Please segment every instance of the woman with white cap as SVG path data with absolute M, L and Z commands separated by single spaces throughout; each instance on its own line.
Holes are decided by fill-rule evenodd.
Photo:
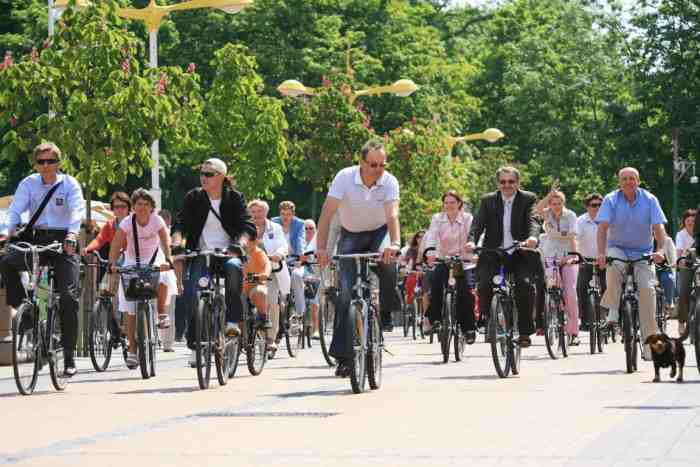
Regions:
M 237 243 L 244 246 L 247 241 L 256 239 L 256 229 L 250 220 L 243 194 L 235 190 L 232 178 L 227 177 L 227 166 L 220 158 L 210 158 L 200 166 L 200 177 L 201 187 L 193 189 L 185 195 L 182 209 L 178 213 L 173 232 L 173 247 L 183 246 L 182 241 L 184 236 L 188 248 L 192 250 L 211 249 L 227 249 L 233 244 Z M 224 263 L 226 309 L 226 334 L 230 336 L 239 336 L 242 317 L 241 291 L 242 287 L 242 265 L 239 258 L 233 257 Z M 194 310 L 197 304 L 196 283 L 207 273 L 206 269 L 205 258 L 201 257 L 191 261 L 189 279 L 185 287 L 185 300 Z M 187 344 L 190 349 L 194 349 L 193 325 L 190 321 L 187 332 Z

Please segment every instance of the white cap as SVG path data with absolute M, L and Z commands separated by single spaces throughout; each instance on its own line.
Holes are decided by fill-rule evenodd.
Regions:
M 217 172 L 226 176 L 227 172 L 227 165 L 221 159 L 215 158 L 210 158 L 201 165 L 205 166 L 209 166 Z

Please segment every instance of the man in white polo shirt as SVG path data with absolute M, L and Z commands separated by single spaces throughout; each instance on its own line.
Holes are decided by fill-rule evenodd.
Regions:
M 584 200 L 587 212 L 579 217 L 577 221 L 577 229 L 578 235 L 577 240 L 579 253 L 586 258 L 597 258 L 597 225 L 595 220 L 603 200 L 603 195 L 596 193 L 591 193 Z M 588 331 L 590 324 L 591 312 L 588 294 L 589 285 L 595 268 L 599 277 L 599 282 L 602 288 L 601 292 L 605 291 L 605 272 L 598 270 L 591 265 L 579 265 L 579 272 L 577 286 L 579 309 L 579 315 L 581 318 L 581 330 Z
M 384 250 L 384 265 L 379 270 L 380 286 L 380 310 L 385 327 L 391 327 L 391 312 L 399 308 L 400 300 L 397 294 L 394 268 L 389 264 L 400 248 L 399 204 L 399 187 L 397 179 L 385 170 L 387 156 L 382 141 L 371 140 L 362 147 L 360 164 L 340 171 L 334 178 L 320 216 L 317 235 L 317 254 L 320 265 L 324 267 L 329 261 L 327 243 L 330 223 L 335 213 L 339 213 L 341 232 L 338 244 L 338 254 L 377 252 L 389 241 Z M 330 354 L 338 360 L 337 376 L 348 376 L 350 370 L 349 363 L 352 356 L 352 318 L 348 312 L 351 299 L 351 289 L 355 282 L 356 274 L 354 263 L 350 261 L 342 261 L 340 265 L 340 295 L 336 304 L 336 318 L 338 324 L 331 343 Z

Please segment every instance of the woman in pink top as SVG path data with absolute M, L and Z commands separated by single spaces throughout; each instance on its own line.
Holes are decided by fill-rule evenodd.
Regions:
M 131 199 L 134 213 L 121 220 L 110 249 L 110 266 L 115 264 L 122 250 L 126 247 L 124 267 L 137 264 L 134 237 L 134 217 L 136 228 L 136 237 L 139 247 L 139 264 L 147 265 L 156 257 L 160 246 L 165 256 L 166 264 L 160 264 L 161 271 L 168 271 L 172 269 L 171 242 L 170 235 L 163 219 L 155 213 L 155 201 L 149 192 L 144 189 L 138 189 L 132 194 Z M 136 325 L 136 302 L 126 301 L 124 294 L 123 287 L 120 281 L 119 290 L 119 311 L 127 313 L 127 329 L 129 345 L 126 365 L 130 368 L 137 367 L 135 332 Z M 171 272 L 160 275 L 160 283 L 158 295 L 159 328 L 166 328 L 170 325 L 168 316 L 165 308 L 170 294 L 168 290 L 170 282 L 174 284 Z
M 443 210 L 432 218 L 430 227 L 426 235 L 426 249 L 434 246 L 435 250 L 427 254 L 429 264 L 433 264 L 436 257 L 465 256 L 464 248 L 467 243 L 473 217 L 470 213 L 465 213 L 463 209 L 464 205 L 462 198 L 456 191 L 450 190 L 442 195 Z M 462 330 L 465 334 L 467 343 L 473 345 L 476 335 L 474 315 L 474 297 L 470 290 L 468 280 L 469 274 L 456 278 L 457 298 L 456 302 L 457 312 L 457 319 Z M 446 265 L 438 264 L 433 272 L 432 281 L 431 302 L 427 312 L 427 319 L 423 320 L 424 332 L 430 332 L 432 328 L 441 318 L 441 312 L 443 300 L 443 292 L 448 280 L 449 272 Z

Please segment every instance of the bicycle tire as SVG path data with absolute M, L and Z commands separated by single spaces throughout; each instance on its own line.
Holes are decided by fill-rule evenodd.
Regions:
M 234 338 L 233 345 L 231 357 L 231 362 L 230 366 L 228 370 L 228 378 L 230 379 L 234 377 L 238 367 L 242 346 L 243 339 L 239 336 L 240 337 Z
M 598 330 L 599 323 L 595 292 L 591 291 L 587 297 L 590 312 L 589 323 L 589 350 L 591 355 L 594 355 L 600 346 L 599 329 Z
M 295 312 L 291 312 L 289 304 L 288 304 L 286 313 L 283 320 L 285 342 L 288 354 L 291 358 L 296 358 L 303 343 L 303 324 L 299 322 L 303 320 L 303 316 L 298 316 Z
M 696 362 L 700 362 L 700 316 L 697 314 L 700 313 L 700 304 L 691 293 L 691 298 L 688 304 L 693 307 L 688 310 L 694 310 L 694 313 L 692 313 L 692 320 L 688 318 L 687 326 L 691 326 L 690 331 L 696 358 Z M 698 367 L 698 371 L 700 374 L 700 363 L 696 365 Z
M 58 391 L 63 391 L 67 386 L 69 378 L 65 376 L 64 372 L 65 364 L 65 356 L 62 341 L 62 336 L 60 318 L 58 311 L 58 307 L 54 306 L 52 310 L 49 310 L 48 317 L 51 321 L 47 329 L 47 335 L 48 339 L 47 343 L 49 358 L 49 367 L 50 377 L 54 388 Z
M 559 324 L 559 345 L 561 349 L 561 353 L 564 358 L 568 358 L 568 335 L 566 331 L 566 327 L 567 321 L 566 312 L 564 309 L 562 301 L 558 302 Z
M 368 310 L 372 317 L 371 321 L 367 357 L 367 373 L 370 389 L 375 390 L 379 389 L 382 383 L 383 343 L 382 331 L 380 327 L 378 314 L 372 305 Z
M 456 296 L 454 301 L 453 299 L 450 313 L 452 318 L 451 329 L 453 337 L 453 348 L 456 362 L 461 362 L 463 359 L 466 346 L 466 335 L 460 326 L 457 320 L 456 313 Z
M 403 330 L 403 334 L 405 338 L 409 336 L 409 330 L 411 323 L 411 318 L 413 311 L 413 304 L 407 304 L 402 307 L 403 314 L 402 312 L 403 320 L 402 319 Z
M 323 294 L 321 298 L 318 312 L 319 320 L 319 338 L 323 356 L 326 362 L 330 367 L 334 367 L 336 363 L 335 359 L 329 354 L 330 346 L 330 340 L 332 336 L 334 325 L 334 310 L 330 309 L 334 306 L 329 302 L 329 298 Z
M 499 296 L 495 295 L 492 300 L 489 322 L 488 334 L 493 362 L 498 376 L 505 379 L 510 374 L 510 364 L 509 351 L 510 341 L 506 338 L 509 332 L 504 309 Z
M 520 368 L 522 348 L 519 345 L 514 338 L 514 329 L 516 329 L 518 318 L 517 314 L 518 312 L 517 307 L 510 303 L 511 311 L 510 316 L 506 315 L 509 325 L 509 331 L 507 335 L 508 340 L 509 358 L 510 370 L 512 375 L 520 375 Z
M 149 352 L 149 373 L 150 377 L 156 377 L 156 371 L 157 349 L 160 345 L 158 329 L 156 324 L 157 320 L 155 309 L 151 303 L 149 303 L 148 308 L 149 312 L 147 322 L 150 339 Z
M 214 311 L 211 321 L 211 328 L 210 335 L 215 336 L 214 343 L 214 359 L 217 378 L 220 386 L 225 386 L 228 382 L 228 377 L 231 354 L 231 350 L 228 346 L 232 345 L 231 341 L 235 338 L 230 338 L 225 335 L 226 318 L 225 317 L 225 305 L 221 296 L 216 296 L 213 303 Z
M 423 307 L 421 299 L 416 299 L 416 327 L 418 327 L 418 332 L 420 335 L 421 340 L 425 340 L 425 335 L 422 324 L 423 322 Z
M 137 330 L 136 334 L 137 344 L 137 349 L 140 371 L 143 379 L 151 378 L 148 366 L 149 362 L 150 344 L 149 346 L 150 335 L 148 327 L 148 317 L 146 316 L 150 311 L 148 308 L 148 302 L 137 302 L 136 322 Z
M 624 347 L 626 363 L 626 373 L 632 373 L 636 370 L 636 366 L 635 362 L 636 358 L 636 344 L 634 340 L 634 336 L 632 316 L 632 303 L 628 300 L 624 300 L 622 312 L 623 322 L 623 329 Z
M 451 308 L 454 301 L 454 297 L 452 293 L 445 292 L 443 298 L 441 322 L 439 337 L 443 359 L 443 363 L 448 363 L 451 351 L 452 326 L 451 317 Z
M 199 387 L 203 390 L 208 388 L 210 384 L 212 359 L 211 320 L 212 315 L 211 304 L 208 300 L 200 300 L 198 308 L 196 312 L 194 321 L 196 361 L 196 371 Z
M 36 309 L 32 304 L 25 302 L 20 305 L 12 322 L 12 358 L 13 372 L 16 385 L 20 393 L 24 395 L 29 395 L 33 393 L 37 383 L 39 368 L 39 354 L 41 346 L 41 341 L 39 335 L 39 325 L 35 321 L 37 314 L 35 313 Z
M 556 300 L 547 294 L 546 298 L 545 317 L 545 330 L 544 328 L 545 345 L 548 353 L 551 359 L 555 360 L 561 358 L 561 348 L 559 344 L 559 315 Z
M 267 358 L 266 341 L 266 333 L 264 329 L 260 328 L 254 328 L 252 339 L 248 346 L 247 353 L 247 364 L 250 374 L 254 376 L 260 375 L 263 370 Z
M 667 331 L 665 311 L 664 312 L 663 296 L 660 297 L 658 293 L 654 295 L 656 295 L 656 317 L 655 315 L 658 332 L 665 333 Z
M 595 297 L 595 306 L 593 309 L 596 322 L 597 346 L 599 353 L 603 353 L 606 346 L 608 342 L 608 331 L 604 324 L 604 320 L 602 310 L 600 304 L 600 297 L 596 292 Z
M 95 304 L 89 318 L 90 323 L 89 328 L 89 352 L 93 368 L 98 372 L 104 372 L 108 367 L 110 362 L 112 351 L 112 334 L 110 324 L 112 311 L 103 300 L 98 300 Z
M 350 323 L 353 323 L 353 357 L 350 364 L 350 380 L 353 393 L 358 394 L 365 391 L 365 387 L 367 372 L 366 364 L 367 358 L 367 331 L 363 314 L 362 306 L 358 303 L 353 303 L 349 310 L 352 314 Z

